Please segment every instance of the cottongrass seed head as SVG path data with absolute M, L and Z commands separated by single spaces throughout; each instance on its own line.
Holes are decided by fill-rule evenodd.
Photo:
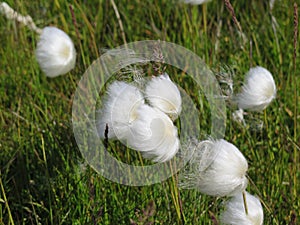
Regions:
M 61 30 L 55 27 L 45 27 L 42 31 L 40 38 L 37 44 L 36 55 L 37 60 L 43 72 L 49 77 L 56 77 L 56 76 L 68 73 L 70 70 L 74 68 L 76 60 L 76 51 L 73 42 L 67 34 Z
M 171 119 L 174 120 L 178 118 L 178 117 L 181 112 L 181 97 L 180 92 L 177 87 L 170 79 L 167 73 L 165 73 L 161 75 L 156 77 L 152 77 L 150 81 L 148 83 L 146 87 L 145 93 L 145 97 L 147 98 L 150 103 L 150 105 L 160 110 L 170 116 Z
M 143 96 L 138 88 L 132 85 L 122 81 L 114 81 L 109 87 L 107 91 L 107 96 L 104 101 L 103 107 L 98 112 L 96 120 L 97 125 L 98 133 L 101 138 L 105 138 L 106 124 L 108 127 L 108 137 L 113 139 L 117 138 L 123 140 L 127 134 L 129 130 L 129 126 L 137 117 L 137 108 L 142 104 L 144 104 L 144 100 Z
M 246 173 L 248 169 L 248 164 L 242 153 L 232 144 L 222 139 L 217 140 L 208 140 L 197 143 L 194 147 L 193 154 L 186 168 L 179 175 L 180 179 L 179 184 L 180 187 L 190 189 L 198 189 L 201 193 L 213 196 L 230 196 L 245 190 L 248 183 L 246 176 Z
M 236 96 L 236 100 L 239 108 L 252 111 L 261 111 L 265 109 L 271 102 L 276 96 L 276 86 L 272 74 L 266 69 L 262 67 L 258 66 L 257 67 L 251 68 L 246 75 L 245 82 L 242 87 L 242 91 Z
M 225 203 L 225 210 L 221 213 L 220 218 L 220 220 L 221 224 L 228 225 L 262 225 L 263 223 L 263 209 L 259 199 L 245 191 L 246 195 L 246 201 L 248 212 L 248 214 L 246 214 L 243 197 L 242 198 L 242 193 L 237 194 L 231 198 L 226 202 Z
M 102 108 L 98 112 L 96 121 L 98 133 L 100 138 L 118 139 L 124 144 L 133 149 L 140 152 L 144 158 L 150 159 L 155 162 L 165 162 L 173 158 L 179 148 L 179 140 L 176 127 L 168 116 L 158 109 L 145 104 L 144 98 L 139 89 L 135 86 L 122 81 L 114 81 L 108 88 L 107 94 Z
M 148 105 L 142 103 L 137 110 L 137 118 L 130 126 L 130 130 L 129 135 L 125 138 L 129 147 L 138 151 L 141 152 L 143 157 L 151 160 L 155 162 L 165 162 L 173 158 L 177 152 L 179 148 L 179 141 L 176 127 L 168 116 L 159 110 Z

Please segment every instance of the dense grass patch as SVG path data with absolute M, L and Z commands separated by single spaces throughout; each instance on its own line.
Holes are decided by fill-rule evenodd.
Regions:
M 71 4 L 61 0 L 51 1 L 18 1 L 8 1 L 8 4 L 22 14 L 31 16 L 39 27 L 53 25 L 65 31 L 73 39 L 77 52 L 76 68 L 66 75 L 51 79 L 46 77 L 41 71 L 36 61 L 34 53 L 38 36 L 22 25 L 0 16 L 0 170 L 0 224 L 147 224 L 215 224 L 224 200 L 203 195 L 196 191 L 178 189 L 175 175 L 163 183 L 142 187 L 131 187 L 114 183 L 98 175 L 83 159 L 73 136 L 71 116 L 73 96 L 82 75 L 92 62 L 108 49 L 124 44 L 121 29 L 110 0 L 90 1 L 78 0 Z M 300 81 L 299 56 L 296 61 L 296 70 L 293 66 L 293 2 L 277 0 L 272 12 L 267 1 L 236 1 L 232 3 L 245 36 L 244 40 L 240 37 L 230 14 L 221 0 L 215 0 L 203 6 L 195 6 L 180 4 L 175 1 L 143 0 L 115 1 L 124 27 L 126 42 L 145 40 L 163 40 L 175 43 L 191 50 L 201 57 L 216 73 L 222 70 L 233 74 L 235 92 L 239 89 L 245 74 L 251 65 L 260 65 L 266 67 L 273 74 L 278 90 L 276 99 L 264 112 L 250 116 L 253 126 L 246 128 L 233 121 L 231 115 L 233 111 L 228 105 L 227 113 L 228 119 L 225 139 L 235 144 L 248 159 L 250 184 L 246 190 L 259 196 L 264 206 L 265 220 L 264 224 L 298 224 L 300 207 L 300 180 L 299 159 L 300 144 L 299 93 Z M 190 94 L 201 111 L 210 110 L 201 105 L 203 96 L 192 89 L 193 85 L 189 79 L 176 77 L 178 84 Z M 209 118 L 204 117 L 202 124 L 204 130 L 209 130 Z M 129 161 L 133 153 L 124 153 L 124 157 Z M 263 128 L 259 129 L 253 124 L 263 122 Z M 136 161 L 142 158 L 134 155 Z M 299 43 L 296 50 L 299 55 Z

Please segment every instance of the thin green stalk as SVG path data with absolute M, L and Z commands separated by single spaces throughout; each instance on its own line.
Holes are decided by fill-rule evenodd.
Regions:
M 293 61 L 294 75 L 293 73 L 294 95 L 294 119 L 294 142 L 297 143 L 297 126 L 298 108 L 297 110 L 298 102 L 298 97 L 297 93 L 298 91 L 297 87 L 296 70 L 297 65 L 296 61 L 297 57 L 297 50 L 298 30 L 298 8 L 297 3 L 294 3 L 294 48 Z M 294 195 L 296 199 L 297 197 L 297 170 L 296 168 L 294 175 Z M 294 155 L 295 165 L 297 165 L 298 161 L 297 163 L 298 154 L 296 146 L 294 144 Z
M 5 203 L 5 205 L 8 211 L 9 221 L 12 225 L 14 225 L 13 217 L 12 216 L 8 202 L 7 198 L 6 197 L 5 191 L 3 185 L 1 177 L 2 176 L 1 174 L 1 170 L 0 172 L 0 183 L 1 189 Z
M 171 193 L 172 197 L 175 207 L 178 217 L 178 218 L 182 225 L 183 224 L 185 223 L 185 218 L 182 207 L 180 195 L 177 185 L 178 181 L 177 177 L 175 177 L 176 175 L 176 173 L 173 177 L 172 175 L 172 181 L 170 181 L 169 186 L 170 184 Z M 174 165 L 177 166 L 174 164 L 172 165 L 171 161 L 170 164 L 169 163 L 171 169 L 175 168 Z
M 202 6 L 203 18 L 204 32 L 205 36 L 207 33 L 207 6 L 205 2 Z
M 123 25 L 118 9 L 114 1 L 115 0 L 110 0 L 111 3 L 115 12 L 120 28 L 123 41 L 125 45 L 126 47 L 127 45 L 127 43 L 125 34 Z

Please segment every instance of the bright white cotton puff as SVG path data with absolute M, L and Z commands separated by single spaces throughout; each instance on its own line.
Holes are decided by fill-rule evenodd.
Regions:
M 107 92 L 107 96 L 104 101 L 104 105 L 97 115 L 97 125 L 99 136 L 104 139 L 105 128 L 106 130 L 106 124 L 108 127 L 108 138 L 117 138 L 123 140 L 127 134 L 129 130 L 129 126 L 137 117 L 137 108 L 142 104 L 144 104 L 144 100 L 142 95 L 138 88 L 125 82 L 119 81 L 114 81 L 109 87 Z
M 169 75 L 165 73 L 157 77 L 152 77 L 150 81 L 148 83 L 146 87 L 145 93 L 145 97 L 147 98 L 150 103 L 150 105 L 160 110 L 168 115 L 174 120 L 178 117 L 181 111 L 181 96 L 179 91 L 176 85 L 170 80 Z
M 126 138 L 127 143 L 129 146 L 131 148 L 141 152 L 144 158 L 150 159 L 156 162 L 164 162 L 169 160 L 174 157 L 177 152 L 179 148 L 179 141 L 177 133 L 177 128 L 173 124 L 170 118 L 165 114 L 157 109 L 151 107 L 145 104 L 139 106 L 137 110 L 137 118 L 130 126 L 130 130 L 129 134 Z
M 197 144 L 188 166 L 180 175 L 180 181 L 179 185 L 183 188 L 191 188 L 196 189 L 205 194 L 215 196 L 230 196 L 242 191 L 246 188 L 248 182 L 245 175 L 248 168 L 248 165 L 246 160 L 242 153 L 232 144 L 222 139 L 217 140 L 209 140 L 203 141 Z
M 248 210 L 248 214 L 246 215 L 244 204 L 243 200 L 242 193 L 240 193 L 234 196 L 229 200 L 225 203 L 225 210 L 221 213 L 220 218 L 221 224 L 228 225 L 262 225 L 263 223 L 263 211 L 262 206 L 258 198 L 246 192 L 246 202 Z
M 251 111 L 261 111 L 265 109 L 271 102 L 275 98 L 276 94 L 276 86 L 273 78 L 271 73 L 266 69 L 262 67 L 258 66 L 250 69 L 246 76 L 244 85 L 242 87 L 242 91 L 237 96 L 237 104 L 240 109 L 247 109 Z
M 66 73 L 73 69 L 75 65 L 76 57 L 76 53 L 73 42 L 67 34 L 61 30 L 57 28 L 53 27 L 45 27 L 42 31 L 40 38 L 37 44 L 36 55 L 37 60 L 43 72 L 49 77 L 55 77 Z

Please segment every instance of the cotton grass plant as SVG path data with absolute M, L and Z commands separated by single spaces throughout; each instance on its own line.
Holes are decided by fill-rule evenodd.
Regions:
M 164 74 L 158 77 L 153 77 L 147 82 L 141 82 L 147 84 L 144 91 L 140 85 L 141 77 L 138 82 L 129 83 L 122 81 L 115 81 L 109 85 L 107 93 L 102 107 L 98 110 L 97 122 L 99 137 L 102 138 L 117 139 L 132 149 L 141 153 L 144 158 L 150 159 L 154 162 L 165 162 L 171 160 L 178 151 L 180 146 L 177 129 L 170 117 L 174 119 L 177 118 L 181 110 L 181 97 L 177 86 L 172 82 L 168 76 Z M 145 100 L 146 98 L 150 105 L 146 104 Z
M 244 191 L 247 186 L 248 182 L 246 175 L 248 169 L 248 165 L 247 161 L 239 149 L 232 144 L 222 139 L 216 140 L 209 139 L 204 141 L 198 142 L 194 145 L 193 154 L 185 170 L 180 173 L 180 179 L 179 186 L 183 188 L 199 190 L 201 193 L 213 196 L 231 196 Z
M 105 134 L 106 126 L 108 126 L 108 132 L 107 137 L 111 139 L 119 139 L 123 140 L 129 131 L 129 126 L 133 121 L 137 119 L 137 110 L 140 105 L 144 104 L 144 100 L 142 94 L 138 88 L 125 82 L 121 81 L 114 81 L 108 88 L 106 97 L 103 103 L 103 107 L 98 111 L 97 116 L 97 125 L 98 133 L 101 138 L 105 138 Z
M 262 206 L 259 199 L 256 197 L 247 192 L 245 192 L 245 197 L 247 205 L 247 211 L 245 208 L 244 199 L 241 193 L 239 193 L 233 196 L 224 203 L 224 211 L 221 212 L 220 216 L 220 220 L 221 224 L 226 225 L 262 225 L 263 223 L 263 218 L 264 218 Z
M 145 96 L 148 101 L 149 101 L 151 106 L 160 110 L 170 116 L 172 120 L 176 120 L 181 112 L 181 96 L 176 84 L 173 83 L 170 79 L 168 73 L 163 74 L 156 77 L 152 77 L 148 83 L 147 84 L 145 91 Z
M 257 67 L 251 68 L 246 75 L 244 84 L 240 93 L 236 97 L 237 104 L 239 109 L 247 110 L 252 111 L 262 111 L 275 99 L 276 95 L 276 86 L 272 74 L 266 69 L 262 67 L 258 66 Z
M 251 116 L 253 112 L 261 112 L 267 108 L 276 97 L 276 92 L 277 92 L 275 83 L 272 74 L 266 69 L 260 66 L 250 68 L 245 77 L 245 79 L 240 92 L 233 97 L 232 96 L 233 103 L 237 104 L 238 110 L 234 111 L 232 114 L 233 119 L 244 126 L 248 125 L 253 128 L 261 129 L 263 126 L 263 121 L 255 121 L 255 118 L 248 124 L 244 118 L 244 114 L 245 115 L 249 114 Z
M 297 164 L 297 157 L 292 157 L 292 163 L 291 160 L 290 151 L 286 153 L 285 149 L 290 147 L 289 143 L 291 140 L 289 135 L 292 129 L 289 128 L 291 120 L 288 119 L 289 124 L 285 124 L 286 118 L 289 118 L 289 113 L 284 114 L 285 110 L 288 111 L 293 108 L 293 101 L 291 99 L 293 95 L 292 89 L 294 87 L 296 93 L 294 99 L 297 99 L 297 89 L 293 86 L 295 84 L 296 87 L 296 81 L 290 87 L 288 83 L 285 85 L 284 80 L 282 86 L 285 91 L 279 90 L 286 95 L 282 95 L 282 103 L 285 110 L 282 111 L 274 111 L 265 119 L 270 122 L 270 126 L 266 129 L 266 136 L 268 139 L 273 140 L 273 137 L 276 134 L 276 139 L 274 139 L 274 145 L 272 146 L 273 141 L 261 140 L 260 143 L 266 143 L 268 146 L 262 150 L 265 150 L 263 154 L 262 151 L 253 152 L 246 149 L 245 154 L 253 154 L 251 158 L 251 165 L 256 164 L 257 165 L 262 162 L 265 163 L 263 167 L 255 170 L 255 179 L 265 179 L 264 182 L 258 182 L 258 187 L 262 187 L 263 189 L 262 199 L 265 195 L 270 194 L 270 206 L 279 207 L 282 210 L 274 212 L 274 215 L 273 214 L 271 208 L 268 210 L 268 217 L 272 218 L 267 218 L 267 224 L 279 224 L 279 223 L 284 223 L 284 224 L 297 224 L 298 211 L 295 211 L 296 208 L 298 206 L 297 195 L 292 193 L 297 193 L 297 182 L 293 182 L 296 181 L 297 167 L 294 166 Z M 51 197 L 51 202 L 48 202 L 40 208 L 38 206 L 40 202 L 44 202 L 45 199 L 40 199 L 38 194 L 34 195 L 32 200 L 32 210 L 33 211 L 40 215 L 49 215 L 45 213 L 48 210 L 54 214 L 51 214 L 51 220 L 54 218 L 53 221 L 49 221 L 50 219 L 47 222 L 43 220 L 43 223 L 53 223 L 54 225 L 58 221 L 55 221 L 55 218 L 58 217 L 57 220 L 61 219 L 67 223 L 71 223 L 71 221 L 75 219 L 76 211 L 73 218 L 68 214 L 69 206 L 75 203 L 75 205 L 77 204 L 77 212 L 81 212 L 81 204 L 70 199 L 78 199 L 78 197 L 81 199 L 81 197 L 84 198 L 84 194 L 86 195 L 89 202 L 86 202 L 87 205 L 93 205 L 93 203 L 97 206 L 102 205 L 108 206 L 108 211 L 103 210 L 99 207 L 99 211 L 97 213 L 102 214 L 97 218 L 94 221 L 98 220 L 104 223 L 121 223 L 122 219 L 115 219 L 117 217 L 128 219 L 130 217 L 136 212 L 133 212 L 131 205 L 136 203 L 136 207 L 142 207 L 139 203 L 150 197 L 156 198 L 159 196 L 158 201 L 162 208 L 167 208 L 156 214 L 156 219 L 158 222 L 165 223 L 177 223 L 173 221 L 176 220 L 176 215 L 175 218 L 173 216 L 176 213 L 174 209 L 177 206 L 173 207 L 172 200 L 176 203 L 176 192 L 169 191 L 168 187 L 166 187 L 165 183 L 161 185 L 162 187 L 160 190 L 158 185 L 155 188 L 158 186 L 158 189 L 153 189 L 153 195 L 149 195 L 148 189 L 145 191 L 141 187 L 140 192 L 142 197 L 139 199 L 137 195 L 132 198 L 133 195 L 132 192 L 122 190 L 130 190 L 114 185 L 104 179 L 102 180 L 101 177 L 99 182 L 94 177 L 89 177 L 91 173 L 88 174 L 88 176 L 81 176 L 80 180 L 72 180 L 75 179 L 72 176 L 69 177 L 69 175 L 66 183 L 59 186 L 59 189 L 55 186 L 57 184 L 57 180 L 59 180 L 59 177 L 56 177 L 54 181 L 51 176 L 49 180 L 54 183 L 49 192 L 51 196 L 53 190 L 55 197 L 57 193 L 60 193 L 61 189 L 69 187 L 70 183 L 68 183 L 70 181 L 79 181 L 76 186 L 74 185 L 74 192 L 66 192 L 72 196 L 74 193 L 84 193 L 83 195 L 74 195 L 73 198 L 66 199 L 66 204 L 60 202 L 53 197 L 53 202 Z M 246 194 L 247 210 L 246 214 L 244 200 L 240 192 L 229 198 L 228 201 L 224 204 L 225 210 L 221 213 L 220 220 L 223 224 L 262 224 L 263 212 L 261 204 L 254 200 L 254 204 L 251 203 L 252 201 L 251 195 L 249 193 Z M 171 126 L 170 120 L 164 116 L 158 116 L 159 113 L 156 112 L 154 113 L 155 116 L 152 116 L 152 111 L 159 111 L 157 109 L 154 109 L 153 105 L 147 105 L 145 102 L 138 103 L 136 107 L 134 106 L 136 114 L 130 118 L 132 118 L 125 122 L 131 124 L 133 126 L 133 122 L 139 118 L 142 120 L 136 125 L 137 128 L 133 128 L 133 130 L 138 128 L 139 129 L 147 128 L 145 129 L 145 137 L 149 137 L 152 127 L 150 124 L 152 124 L 151 120 L 155 126 L 153 126 L 156 131 L 158 125 L 161 125 L 162 123 L 156 123 L 156 120 L 167 121 L 166 126 L 166 131 L 172 131 L 170 133 L 172 133 L 174 129 L 173 125 Z M 182 213 L 188 222 L 186 224 L 197 224 L 197 221 L 200 224 L 212 223 L 211 218 L 209 218 L 207 211 L 214 213 L 215 208 L 211 208 L 207 203 L 205 197 L 201 198 L 201 202 L 199 201 L 193 205 L 193 202 L 196 202 L 198 198 L 194 198 L 184 192 L 180 193 L 183 201 L 186 201 L 186 205 L 183 206 L 182 211 L 184 212 Z M 269 55 L 268 47 L 270 49 L 270 45 L 274 51 L 272 51 L 272 56 L 274 54 L 275 56 L 274 58 L 281 58 L 285 59 L 285 56 L 289 56 L 289 53 L 285 53 L 285 51 L 276 52 L 275 40 L 272 47 L 272 39 L 264 44 L 264 46 L 261 46 L 260 39 L 260 33 L 255 33 L 255 38 L 257 38 L 257 47 L 260 52 L 257 55 L 258 58 L 262 57 L 260 60 L 266 60 L 266 62 L 270 63 L 269 65 L 278 65 L 276 60 L 271 58 L 262 58 Z M 27 210 L 27 205 L 22 205 L 16 201 L 17 208 L 10 202 L 15 201 L 13 194 L 15 193 L 11 192 L 8 180 L 16 181 L 14 177 L 7 176 L 9 173 L 5 174 L 5 171 L 1 171 L 4 174 L 1 179 L 1 182 L 3 181 L 5 191 L 9 195 L 8 201 L 5 201 L 5 205 L 10 205 L 12 210 L 13 216 L 19 214 L 18 209 L 22 207 Z M 246 108 L 242 105 L 252 101 L 250 107 L 244 110 L 257 111 L 265 110 L 269 103 L 266 104 L 252 104 L 254 101 L 251 100 L 256 99 L 251 97 L 247 99 L 244 95 L 241 101 L 243 104 L 238 104 L 241 114 L 243 116 L 243 108 Z M 232 139 L 237 138 L 238 139 L 236 143 L 244 143 L 248 141 L 255 144 L 256 139 L 248 136 L 245 138 L 244 131 L 247 132 L 246 128 L 242 133 L 239 129 L 233 129 L 229 131 L 233 133 Z M 139 24 L 131 32 L 130 26 L 126 27 L 126 35 L 128 35 L 128 40 L 131 39 L 130 32 L 134 33 L 134 38 L 140 37 L 139 33 L 143 33 L 144 27 L 139 29 Z M 154 149 L 152 149 L 153 145 L 149 145 L 145 149 L 152 150 L 150 157 L 154 157 L 154 159 L 163 160 L 166 159 L 167 161 L 168 157 L 172 158 L 173 153 L 168 155 L 164 154 L 162 158 L 155 158 L 157 155 L 152 154 L 154 152 L 156 154 L 157 152 L 153 151 Z M 109 217 L 105 216 L 109 214 L 104 214 L 104 217 L 102 213 L 110 212 L 110 207 L 113 209 L 118 208 L 118 210 L 114 211 L 116 213 L 116 217 L 114 219 L 107 219 Z M 186 34 L 185 31 L 182 32 L 182 36 L 187 39 L 187 40 L 193 42 L 198 50 L 198 47 L 201 48 L 201 42 L 199 46 L 197 41 L 192 39 L 190 40 L 188 31 Z M 35 139 L 36 137 L 32 137 L 32 140 L 37 142 L 38 150 L 39 148 L 44 148 L 44 139 L 43 138 L 47 136 L 41 136 L 42 139 Z M 114 135 L 116 139 L 116 135 L 113 133 L 113 125 L 108 123 L 107 129 L 109 138 L 113 138 Z M 222 37 L 231 37 L 230 33 L 226 33 L 226 30 L 223 25 L 223 29 L 220 37 L 218 37 L 222 46 Z M 45 108 L 47 108 L 47 111 L 49 106 L 49 112 L 51 110 L 54 116 L 62 116 L 57 112 L 58 114 L 54 114 L 56 106 L 53 104 L 53 107 L 45 103 Z M 81 187 L 82 184 L 89 181 L 91 184 L 90 190 L 81 189 L 77 187 L 78 186 Z M 283 207 L 286 206 L 286 201 L 281 199 L 280 197 L 283 193 L 293 204 L 288 205 L 289 207 Z M 249 10 L 249 15 L 244 15 L 247 18 L 251 20 L 251 15 L 258 15 L 256 11 L 251 9 Z M 18 112 L 27 119 L 23 106 L 20 104 L 18 110 L 20 109 Z M 28 164 L 32 165 L 33 169 L 35 166 L 34 160 L 36 160 L 36 157 L 33 157 L 33 160 L 29 161 L 30 155 L 24 159 L 28 160 Z M 84 217 L 84 214 L 79 215 L 79 216 L 83 215 L 83 220 L 91 219 L 91 216 L 98 208 L 93 211 L 87 212 L 88 218 Z M 59 148 L 56 149 L 55 147 L 51 148 L 52 151 L 59 150 L 64 147 L 68 148 L 69 143 L 63 145 L 63 141 L 62 144 L 63 146 L 59 145 Z M 104 139 L 105 133 L 107 123 L 103 122 L 102 132 L 99 133 L 102 134 Z M 34 193 L 37 187 L 37 193 L 40 192 L 38 185 L 33 185 L 35 187 L 31 189 L 31 193 Z M 280 129 L 284 127 L 285 129 L 280 130 L 282 133 L 276 133 L 277 128 L 272 131 L 273 128 L 276 125 Z M 268 161 L 269 157 L 277 160 L 276 165 L 271 164 L 271 161 Z M 108 45 L 112 45 L 116 43 L 116 40 L 114 39 L 107 38 L 107 40 L 111 41 Z M 268 26 L 264 26 L 264 30 L 269 31 L 264 33 L 272 33 L 272 29 L 269 29 Z M 288 69 L 283 62 L 281 70 L 279 73 Z M 115 32 L 117 34 L 118 29 L 111 25 L 112 32 Z M 285 20 L 284 23 L 286 25 L 285 31 L 288 31 L 288 20 Z M 294 146 L 297 149 L 297 141 L 291 142 L 291 146 Z M 226 47 L 230 49 L 231 47 L 228 43 L 231 43 L 231 41 L 226 41 Z M 296 171 L 295 174 L 288 174 L 289 176 L 285 176 L 286 171 L 293 173 L 293 171 Z M 32 131 L 35 131 L 36 127 L 29 125 L 32 130 L 29 131 L 30 134 Z M 244 59 L 237 54 L 236 59 L 241 61 Z M 219 58 L 230 56 L 225 52 Z M 34 108 L 31 104 L 28 111 L 31 113 Z M 297 126 L 295 125 L 294 135 L 297 137 Z M 138 9 L 135 10 L 138 14 L 143 12 L 142 9 Z M 127 16 L 126 7 L 124 7 L 123 15 Z M 22 132 L 24 131 L 24 138 L 26 134 L 26 127 L 21 129 Z M 128 24 L 131 25 L 130 23 L 135 20 L 134 16 L 131 17 L 132 21 L 128 21 Z M 37 117 L 37 124 L 44 122 Z M 45 139 L 46 145 L 55 146 L 55 144 L 47 143 L 47 140 Z M 163 22 L 165 18 L 163 14 L 159 21 Z M 189 21 L 192 25 L 195 20 L 193 21 L 193 18 L 189 18 Z M 164 198 L 164 195 L 158 195 L 164 190 L 166 198 Z M 105 196 L 104 198 L 96 199 L 95 196 Z M 281 49 L 282 47 L 280 42 L 276 49 Z M 272 113 L 276 113 L 276 124 Z M 231 60 L 235 60 L 234 55 L 230 54 Z M 248 82 L 246 79 L 243 87 L 246 87 Z M 255 29 L 255 23 L 252 24 L 251 29 Z M 59 212 L 61 208 L 64 213 L 56 213 L 55 211 Z M 123 205 L 121 204 L 123 200 L 122 197 L 126 198 Z M 287 73 L 287 80 L 292 80 Z M 36 172 L 34 170 L 30 174 L 36 175 Z M 164 144 L 162 146 L 171 146 L 171 144 Z M 277 13 L 276 7 L 274 8 L 274 14 Z M 293 112 L 296 119 L 298 114 Z M 201 216 L 193 211 L 202 213 Z M 176 14 L 173 15 L 177 23 Z M 279 81 L 281 74 L 279 74 L 277 78 Z M 147 150 L 143 156 L 147 157 Z M 24 144 L 24 149 L 27 149 L 27 145 Z M 153 20 L 154 22 L 156 22 L 155 14 Z M 68 162 L 66 162 L 66 167 L 69 167 Z M 253 218 L 257 218 L 257 221 L 254 222 Z M 215 24 L 216 21 L 212 21 L 211 24 Z M 274 176 L 271 180 L 268 176 Z M 64 218 L 58 218 L 63 214 Z M 4 212 L 4 223 L 5 223 L 5 211 Z M 173 24 L 170 24 L 169 27 L 172 28 Z M 253 3 L 255 7 L 258 3 Z M 180 19 L 186 19 L 184 17 L 180 17 Z M 42 102 L 37 102 L 43 106 Z M 5 122 L 10 120 L 5 118 Z M 42 140 L 43 145 L 39 145 Z M 8 169 L 6 171 L 15 172 Z M 179 194 L 178 201 L 181 200 Z M 11 70 L 14 65 L 12 62 Z M 157 3 L 157 6 L 160 6 L 160 3 Z M 243 93 L 243 88 L 241 89 L 241 93 Z M 146 140 L 155 140 L 151 138 Z M 33 214 L 27 214 L 32 217 Z M 123 2 L 117 3 L 121 5 Z M 279 39 L 281 34 L 279 31 Z M 126 107 L 123 105 L 118 107 Z M 123 112 L 123 108 L 119 112 Z M 29 153 L 31 149 L 29 145 Z M 141 150 L 143 146 L 139 146 Z M 47 163 L 46 157 L 44 161 Z M 95 28 L 95 33 L 98 34 Z M 215 59 L 212 57 L 212 62 Z M 258 87 L 260 82 L 257 82 Z M 45 123 L 45 128 L 48 125 Z M 146 144 L 146 143 L 137 143 L 140 144 Z M 35 151 L 35 154 L 40 153 Z M 37 182 L 32 177 L 33 181 Z M 149 112 L 146 114 L 142 112 Z M 191 28 L 192 31 L 192 26 L 187 28 Z M 202 33 L 201 27 L 199 28 Z M 236 12 L 239 13 L 239 9 Z M 259 23 L 260 21 L 254 21 Z M 211 27 L 213 32 L 213 26 Z M 83 27 L 83 29 L 89 30 Z M 285 40 L 282 41 L 285 44 Z M 17 98 L 11 100 L 17 100 Z M 176 140 L 176 138 L 170 140 Z M 6 179 L 6 175 L 9 179 Z M 93 195 L 93 192 L 97 194 Z M 25 197 L 27 195 L 23 193 Z M 295 199 L 293 197 L 295 195 L 296 197 Z M 281 138 L 283 135 L 284 139 Z M 17 218 L 15 219 L 16 224 Z M 289 15 L 288 13 L 284 15 Z M 122 19 L 122 14 L 121 14 L 121 19 Z M 280 13 L 278 18 L 280 18 Z M 167 38 L 172 38 L 169 36 Z M 252 94 L 249 92 L 247 94 Z M 26 103 L 26 98 L 24 97 Z M 19 137 L 15 139 L 18 140 Z M 51 170 L 51 165 L 49 168 Z M 129 193 L 127 197 L 126 194 Z M 256 210 L 251 210 L 255 208 Z M 169 215 L 169 217 L 164 215 Z M 297 109 L 297 106 L 294 107 Z M 134 140 L 131 141 L 134 143 Z M 281 147 L 278 149 L 278 146 Z M 262 157 L 266 156 L 267 158 Z M 49 172 L 47 169 L 46 172 Z M 63 177 L 65 174 L 62 174 Z M 62 195 L 64 192 L 61 192 Z M 127 206 L 130 205 L 130 208 Z M 219 14 L 217 14 L 219 18 Z M 34 106 L 36 106 L 34 102 Z M 288 164 L 288 168 L 286 166 Z M 124 207 L 124 211 L 122 211 Z
M 37 45 L 36 54 L 36 58 L 43 72 L 49 77 L 54 77 L 65 74 L 72 70 L 75 66 L 76 60 L 76 51 L 73 43 L 70 37 L 63 31 L 55 27 L 46 27 L 42 29 L 38 28 L 35 24 L 31 16 L 24 16 L 13 10 L 5 1 L 0 4 L 0 13 L 4 15 L 7 19 L 14 20 L 26 26 L 31 30 L 35 32 L 40 36 Z
M 44 27 L 37 44 L 36 54 L 36 58 L 43 72 L 49 77 L 54 77 L 65 74 L 72 70 L 75 66 L 76 60 L 76 51 L 73 43 L 70 37 L 63 31 L 55 27 Z
M 138 82 L 135 81 L 131 84 L 121 81 L 115 81 L 108 88 L 107 97 L 100 112 L 98 119 L 100 137 L 104 139 L 106 134 L 109 139 L 117 139 L 132 149 L 141 153 L 144 158 L 160 163 L 169 161 L 174 157 L 180 148 L 180 143 L 176 126 L 173 123 L 179 116 L 181 112 L 181 96 L 176 84 L 171 81 L 168 74 L 164 72 L 152 77 L 147 81 L 139 76 Z M 199 191 L 203 194 L 219 197 L 232 197 L 231 199 L 235 200 L 237 196 L 242 196 L 242 204 L 237 206 L 240 210 L 248 208 L 247 195 L 245 191 L 248 184 L 247 174 L 248 164 L 246 159 L 236 146 L 222 139 L 215 140 L 211 139 L 203 141 L 194 139 L 188 150 L 192 156 L 185 169 L 179 173 L 179 187 L 189 189 L 195 189 Z M 234 214 L 230 217 L 225 215 L 230 214 L 230 205 L 227 211 L 224 211 L 223 218 L 224 222 L 239 220 L 239 215 Z M 251 94 L 251 82 L 247 82 L 242 88 L 245 94 L 240 96 L 241 102 L 244 101 L 242 97 Z M 244 210 L 242 215 L 247 218 L 251 218 L 250 214 Z M 253 70 L 250 70 L 247 81 L 252 78 Z M 228 86 L 233 91 L 233 82 Z M 262 71 L 259 67 L 258 71 Z
M 130 131 L 125 139 L 128 146 L 137 151 L 141 152 L 144 158 L 150 159 L 155 162 L 163 162 L 171 160 L 177 152 L 179 148 L 179 141 L 176 127 L 168 116 L 159 110 L 152 107 L 144 104 L 139 106 L 137 110 L 137 118 L 129 127 Z

